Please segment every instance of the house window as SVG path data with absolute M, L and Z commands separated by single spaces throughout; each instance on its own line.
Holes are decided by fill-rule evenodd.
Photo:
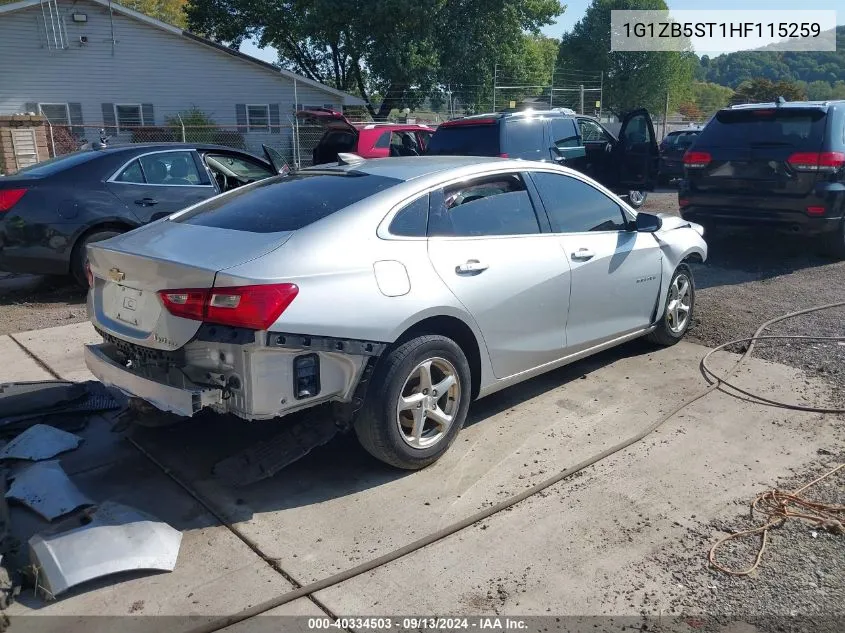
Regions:
M 247 105 L 247 119 L 248 131 L 260 131 L 269 129 L 269 105 Z
M 51 125 L 70 126 L 70 121 L 68 105 L 65 103 L 39 103 L 38 105 L 40 113 L 45 116 Z
M 140 104 L 115 104 L 115 116 L 118 128 L 117 133 L 128 131 L 126 128 L 140 127 L 144 125 L 143 121 L 142 108 Z

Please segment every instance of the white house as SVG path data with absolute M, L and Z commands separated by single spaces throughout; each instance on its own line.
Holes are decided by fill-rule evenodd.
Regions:
M 298 103 L 300 108 L 319 106 L 340 110 L 345 106 L 364 104 L 359 98 L 217 44 L 186 31 L 107 0 L 24 0 L 0 7 L 0 115 L 32 112 L 44 114 L 53 125 L 69 125 L 77 135 L 93 138 L 101 126 L 122 140 L 129 140 L 132 128 L 166 125 L 168 118 L 195 107 L 210 117 L 218 127 L 241 133 L 248 149 L 259 149 L 262 142 L 283 149 L 290 148 L 291 122 Z

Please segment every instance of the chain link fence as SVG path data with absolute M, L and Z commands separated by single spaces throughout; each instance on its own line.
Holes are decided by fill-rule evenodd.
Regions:
M 104 138 L 109 146 L 155 143 L 189 143 L 218 145 L 249 152 L 260 157 L 264 155 L 263 146 L 268 146 L 281 154 L 289 165 L 296 167 L 304 167 L 312 164 L 313 151 L 325 131 L 320 125 L 306 125 L 293 121 L 278 125 L 258 127 L 221 124 L 201 126 L 159 126 L 117 127 L 100 124 L 74 125 L 54 125 L 47 121 L 47 140 L 51 156 L 61 156 L 94 146 Z

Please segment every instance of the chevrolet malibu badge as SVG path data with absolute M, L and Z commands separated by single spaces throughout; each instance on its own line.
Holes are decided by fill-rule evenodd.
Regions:
M 112 281 L 119 282 L 123 281 L 125 278 L 125 273 L 117 268 L 111 268 L 108 273 L 109 277 Z

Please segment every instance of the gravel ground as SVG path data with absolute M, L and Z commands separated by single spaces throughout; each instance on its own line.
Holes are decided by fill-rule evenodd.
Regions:
M 773 632 L 841 633 L 845 628 L 845 533 L 825 530 L 798 519 L 791 519 L 770 531 L 767 546 L 758 568 L 748 576 L 733 576 L 711 569 L 704 554 L 719 538 L 764 524 L 767 519 L 762 515 L 749 516 L 749 499 L 738 499 L 723 517 L 689 529 L 685 538 L 670 545 L 651 562 L 671 576 L 672 581 L 668 586 L 670 613 L 681 614 L 679 620 L 696 624 L 693 628 L 703 632 L 723 631 L 728 623 L 739 621 L 750 624 L 754 628 L 735 630 L 750 633 Z M 777 489 L 785 491 L 797 490 L 845 461 L 845 452 L 820 450 L 818 462 L 777 482 Z M 758 535 L 729 541 L 717 551 L 717 560 L 729 569 L 740 570 L 748 568 L 756 557 L 760 543 Z M 840 506 L 845 505 L 845 471 L 841 470 L 801 494 L 805 499 Z
M 44 277 L 0 273 L 0 335 L 39 329 L 80 322 L 87 320 L 85 305 L 85 294 L 83 290 L 62 278 Z

